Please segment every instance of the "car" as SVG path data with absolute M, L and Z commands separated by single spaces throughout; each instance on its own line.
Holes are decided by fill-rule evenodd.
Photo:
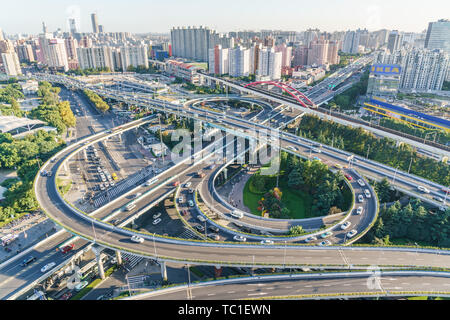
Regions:
M 88 285 L 88 281 L 83 281 L 81 282 L 75 286 L 75 290 L 78 291 L 82 290 L 84 288 Z
M 161 213 L 157 213 L 153 215 L 153 219 L 156 219 L 160 217 L 161 215 Z
M 192 184 L 191 182 L 188 182 L 185 184 L 185 188 L 189 188 Z
M 429 192 L 431 191 L 426 188 L 422 186 L 417 186 L 418 190 L 424 193 L 428 193 L 426 194 L 431 193 Z
M 104 183 L 105 188 L 109 188 L 110 184 L 107 182 Z
M 197 225 L 196 224 L 195 229 L 200 232 L 204 232 L 205 230 L 203 226 L 201 225 Z
M 330 231 L 329 231 L 327 232 L 326 232 L 320 235 L 321 238 L 324 239 L 334 234 Z
M 66 292 L 68 293 L 63 294 L 59 300 L 68 300 L 72 297 L 72 293 L 70 292 Z
M 99 185 L 100 190 L 103 191 L 106 189 L 103 183 Z
M 293 151 L 296 151 L 298 149 L 296 147 L 292 146 L 288 146 L 287 148 Z
M 209 226 L 209 230 L 213 231 L 214 232 L 218 233 L 220 230 L 218 227 L 214 226 Z
M 109 183 L 111 187 L 115 186 L 115 182 L 113 181 L 112 181 Z
M 36 257 L 30 256 L 26 258 L 26 260 L 25 258 L 21 264 L 22 267 L 24 267 L 35 261 L 36 261 Z
M 189 200 L 188 203 L 189 207 L 194 207 L 194 202 L 191 200 Z
M 159 180 L 157 179 L 151 179 L 145 182 L 145 186 L 149 186 L 157 182 Z
M 328 240 L 327 240 L 320 242 L 319 245 L 322 246 L 327 246 L 331 245 L 331 242 Z
M 246 241 L 246 238 L 242 236 L 238 235 L 235 235 L 233 238 L 235 241 L 244 242 Z
M 158 218 L 154 220 L 152 224 L 155 225 L 159 224 L 162 220 L 160 219 L 162 218 Z
M 366 197 L 367 198 L 371 198 L 371 195 L 369 189 L 366 189 L 365 188 L 364 193 Z
M 179 186 L 180 185 L 180 181 L 176 181 L 175 183 L 174 181 L 172 185 L 175 187 Z
M 48 177 L 51 177 L 52 175 L 52 171 L 49 171 L 47 174 Z
M 352 230 L 345 235 L 349 238 L 351 238 L 357 234 L 357 230 L 354 229 Z
M 137 198 L 141 196 L 143 194 L 141 193 L 138 193 L 134 194 L 132 198 L 136 199 Z
M 239 219 L 243 218 L 244 214 L 240 211 L 236 210 L 234 210 L 230 212 L 230 215 L 235 218 Z
M 62 253 L 65 254 L 69 252 L 74 249 L 75 245 L 73 244 L 69 244 L 71 245 L 64 246 L 61 250 Z
M 42 170 L 41 172 L 41 176 L 47 176 L 47 172 L 48 173 L 46 170 Z
M 188 211 L 186 210 L 182 210 L 181 212 L 183 216 L 186 216 L 188 213 Z
M 358 207 L 355 212 L 356 215 L 361 215 L 363 211 L 363 207 Z
M 305 242 L 308 243 L 314 241 L 318 240 L 317 239 L 317 237 L 313 236 L 311 236 L 307 238 L 306 237 Z
M 219 241 L 220 240 L 220 236 L 218 234 L 212 233 L 213 234 L 208 234 L 208 237 L 216 241 Z
M 348 181 L 352 181 L 354 179 L 348 174 L 344 174 L 345 177 Z
M 197 215 L 196 219 L 197 218 L 200 222 L 204 222 L 207 220 L 201 215 Z
M 363 201 L 364 203 L 364 198 L 362 194 L 359 194 L 358 197 L 358 202 L 362 203 Z
M 333 166 L 338 169 L 342 169 L 342 166 L 339 164 L 334 164 Z
M 264 244 L 268 244 L 271 245 L 275 243 L 271 240 L 267 239 L 264 240 L 263 239 L 260 243 L 264 245 Z
M 56 158 L 52 158 L 51 161 L 51 163 L 53 163 L 58 159 Z
M 195 190 L 191 188 L 187 191 L 191 194 L 193 194 L 194 191 Z
M 44 273 L 48 271 L 56 265 L 56 263 L 54 262 L 52 262 L 45 265 L 45 266 L 41 268 L 41 272 Z
M 322 146 L 322 144 L 318 143 L 314 143 L 313 146 L 316 147 L 321 148 Z
M 344 222 L 343 224 L 341 224 L 340 228 L 343 230 L 347 229 L 351 224 L 351 222 L 349 221 Z
M 313 157 L 313 161 L 314 160 L 321 162 L 321 159 L 317 157 Z
M 361 187 L 364 187 L 365 185 L 364 181 L 362 179 L 358 179 L 357 182 Z
M 313 147 L 312 149 L 311 147 L 311 151 L 317 153 L 321 153 L 321 150 Z
M 143 238 L 136 235 L 134 235 L 130 238 L 131 240 L 132 241 L 136 243 L 143 243 L 144 241 L 144 239 Z

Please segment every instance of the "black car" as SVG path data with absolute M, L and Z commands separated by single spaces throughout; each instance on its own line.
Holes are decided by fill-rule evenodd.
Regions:
M 24 267 L 35 261 L 36 261 L 36 257 L 30 256 L 28 258 L 24 259 L 21 265 L 23 267 Z
M 205 230 L 203 226 L 199 225 L 197 225 L 194 227 L 198 230 L 196 231 L 203 232 Z
M 210 226 L 209 229 L 214 232 L 218 233 L 219 232 L 219 228 L 215 226 Z

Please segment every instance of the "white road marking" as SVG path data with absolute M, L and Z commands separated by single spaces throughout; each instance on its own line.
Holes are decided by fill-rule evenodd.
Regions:
M 327 287 L 332 286 L 329 284 L 325 284 L 322 286 Z
M 430 285 L 430 283 L 422 283 L 422 285 Z
M 290 289 L 294 288 L 291 286 L 286 286 L 285 288 Z
M 267 293 L 262 292 L 258 293 L 248 294 L 248 296 L 260 295 L 264 295 Z
M 257 290 L 255 289 L 250 289 L 246 291 L 248 291 L 249 292 Z
M 268 290 L 272 290 L 276 288 L 273 287 L 269 287 L 264 289 Z
M 214 293 L 210 293 L 206 295 L 210 296 L 214 296 L 216 294 Z
M 308 288 L 312 287 L 312 285 L 305 285 L 306 288 Z
M 352 284 L 347 283 L 345 284 L 342 285 L 344 286 L 350 286 Z
M 226 293 L 231 294 L 235 293 L 235 291 L 234 291 L 230 291 Z

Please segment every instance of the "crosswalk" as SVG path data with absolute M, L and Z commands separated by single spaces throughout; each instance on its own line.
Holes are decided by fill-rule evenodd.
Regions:
M 178 238 L 189 239 L 198 239 L 196 240 L 202 239 L 196 233 L 191 230 L 187 228 L 185 228 L 185 229 L 182 233 L 177 236 Z
M 122 258 L 125 265 L 125 267 L 128 271 L 129 272 L 131 270 L 145 258 L 142 257 L 127 253 L 122 253 Z
M 136 173 L 132 175 L 126 179 L 119 182 L 114 187 L 100 193 L 94 196 L 94 207 L 98 208 L 108 203 L 123 194 L 129 191 L 139 185 L 143 183 L 155 174 L 151 165 L 147 167 L 142 169 Z

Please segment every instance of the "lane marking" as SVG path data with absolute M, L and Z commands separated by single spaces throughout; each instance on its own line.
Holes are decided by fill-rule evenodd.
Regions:
M 262 293 L 258 293 L 248 294 L 248 296 L 260 295 L 264 295 L 267 293 L 264 292 L 260 292 Z

